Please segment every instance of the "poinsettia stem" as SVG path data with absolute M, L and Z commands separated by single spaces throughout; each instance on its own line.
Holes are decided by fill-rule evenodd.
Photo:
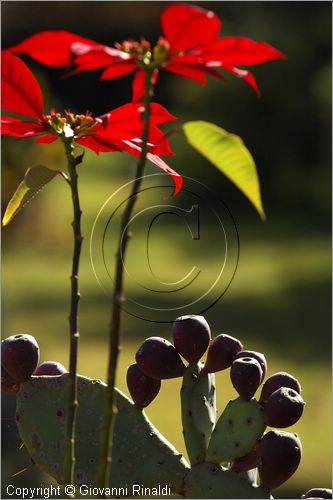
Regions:
M 81 232 L 81 213 L 78 186 L 77 162 L 73 152 L 73 143 L 69 140 L 65 140 L 65 149 L 68 162 L 68 167 L 73 207 L 73 222 L 72 222 L 74 241 L 74 245 L 72 263 L 72 270 L 70 279 L 71 283 L 70 309 L 69 322 L 70 344 L 69 367 L 69 392 L 65 446 L 64 475 L 64 484 L 69 485 L 74 484 L 75 452 L 75 424 L 78 405 L 77 374 L 78 347 L 79 337 L 78 307 L 80 298 L 79 287 L 79 266 L 82 242 L 83 238 Z
M 102 488 L 108 485 L 112 455 L 112 445 L 115 416 L 117 412 L 115 398 L 115 388 L 118 357 L 120 350 L 120 337 L 122 317 L 122 309 L 125 298 L 124 293 L 123 275 L 124 271 L 123 264 L 127 245 L 129 238 L 129 231 L 128 227 L 141 183 L 145 165 L 148 149 L 147 145 L 149 132 L 150 112 L 150 104 L 152 99 L 153 87 L 151 80 L 152 75 L 150 71 L 146 71 L 145 78 L 145 82 L 144 109 L 142 118 L 144 123 L 142 137 L 142 150 L 137 165 L 135 178 L 129 198 L 122 217 L 116 256 L 115 275 L 115 279 L 113 292 L 111 318 L 109 330 L 109 355 L 107 375 L 107 391 L 103 427 L 101 433 L 101 447 L 99 467 L 97 481 L 97 485 Z

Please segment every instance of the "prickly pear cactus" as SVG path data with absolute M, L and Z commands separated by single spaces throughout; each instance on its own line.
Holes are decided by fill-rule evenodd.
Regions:
M 230 462 L 237 458 L 243 457 L 254 448 L 257 442 L 264 432 L 265 426 L 263 415 L 263 409 L 258 402 L 254 399 L 247 401 L 238 398 L 229 402 L 219 419 L 214 429 L 209 445 L 207 453 L 207 460 L 214 463 Z
M 251 365 L 249 358 L 265 359 L 262 354 L 252 351 L 240 351 L 242 344 L 236 339 L 220 334 L 211 344 L 214 357 L 205 365 L 192 359 L 186 367 L 174 346 L 160 338 L 146 339 L 144 346 L 159 345 L 162 349 L 153 349 L 152 361 L 148 350 L 144 364 L 138 355 L 139 364 L 130 365 L 127 377 L 128 386 L 134 403 L 116 389 L 116 402 L 118 410 L 115 422 L 110 480 L 110 489 L 114 488 L 117 497 L 121 488 L 127 486 L 128 496 L 135 496 L 133 486 L 138 484 L 150 489 L 168 485 L 171 493 L 188 498 L 272 498 L 271 491 L 287 481 L 297 468 L 301 458 L 301 442 L 296 434 L 280 431 L 271 431 L 264 435 L 265 428 L 273 419 L 278 427 L 285 427 L 286 422 L 295 422 L 302 414 L 304 403 L 300 395 L 301 387 L 295 378 L 283 372 L 276 373 L 267 379 L 258 401 L 253 397 L 262 381 L 255 372 L 238 370 L 239 365 Z M 34 463 L 62 484 L 63 480 L 64 441 L 68 398 L 69 373 L 56 376 L 32 376 L 27 383 L 14 379 L 17 401 L 16 422 L 22 439 Z M 98 381 L 78 376 L 79 406 L 76 425 L 76 450 L 75 483 L 79 486 L 83 484 L 95 485 L 99 458 L 99 437 L 102 419 L 106 385 Z M 143 410 L 158 394 L 162 378 L 169 378 L 183 375 L 181 397 L 183 432 L 191 467 L 182 456 L 158 431 L 147 418 Z M 230 401 L 216 423 L 215 374 L 219 366 L 230 369 L 231 382 L 239 395 L 237 399 Z M 177 322 L 177 340 L 183 353 L 195 353 L 196 360 L 207 344 L 207 328 L 203 329 L 204 343 L 198 343 L 198 335 L 192 340 L 187 321 Z M 286 390 L 297 403 L 297 413 L 292 404 L 284 404 L 279 394 Z M 172 352 L 165 370 L 165 347 Z M 191 316 L 191 323 L 196 324 L 196 318 Z M 259 367 L 263 374 L 266 370 L 266 359 L 264 369 Z M 7 383 L 7 378 L 3 377 L 2 384 Z M 272 439 L 276 445 L 270 446 Z
M 128 485 L 129 491 L 132 484 L 143 484 L 148 487 L 158 487 L 158 485 L 169 485 L 173 493 L 181 493 L 183 486 L 183 478 L 189 467 L 182 455 L 165 439 L 149 421 L 143 412 L 132 404 L 128 398 L 118 390 L 116 399 L 118 413 L 116 418 L 110 484 L 116 488 Z M 62 485 L 63 481 L 62 469 L 64 450 L 64 442 L 69 374 L 56 377 L 34 377 L 28 382 L 22 384 L 17 399 L 16 422 L 22 439 L 34 463 L 41 469 L 52 476 Z M 106 384 L 80 376 L 78 377 L 79 405 L 76 432 L 76 465 L 75 474 L 76 484 L 95 484 L 99 454 L 99 432 Z
M 191 364 L 185 369 L 181 391 L 182 420 L 184 440 L 191 464 L 199 463 L 205 461 L 208 444 L 215 424 L 216 412 L 216 402 L 215 379 L 214 374 L 208 374 L 202 370 L 203 364 Z

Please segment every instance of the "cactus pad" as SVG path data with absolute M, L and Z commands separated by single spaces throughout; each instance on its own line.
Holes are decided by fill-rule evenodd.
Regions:
M 260 487 L 251 484 L 246 480 L 216 464 L 206 463 L 202 463 L 193 466 L 185 479 L 185 497 L 196 499 L 208 498 L 213 499 L 237 499 L 241 498 L 256 499 L 264 499 L 271 498 L 269 493 Z
M 183 489 L 183 478 L 188 469 L 188 465 L 182 456 L 157 430 L 149 421 L 143 412 L 134 406 L 130 400 L 116 389 L 116 399 L 118 410 L 115 422 L 114 440 L 111 471 L 110 486 L 120 488 L 127 485 L 129 492 L 132 484 L 141 484 L 151 488 L 160 485 L 170 485 L 172 493 L 180 493 Z M 28 382 L 22 384 L 17 396 L 16 422 L 22 439 L 32 459 L 38 467 L 53 477 L 61 484 L 63 480 L 64 441 L 67 406 L 69 373 L 56 377 L 34 377 Z M 106 386 L 101 382 L 78 376 L 78 385 L 79 403 L 76 428 L 76 456 L 75 481 L 76 485 L 87 484 L 95 485 L 96 481 L 99 453 L 99 433 Z
M 215 463 L 229 462 L 245 455 L 253 449 L 257 441 L 263 434 L 265 427 L 262 408 L 258 402 L 254 399 L 247 401 L 238 398 L 229 402 L 219 419 L 212 434 L 207 453 L 207 461 Z
M 198 364 L 190 364 L 186 369 L 183 378 L 183 384 L 181 390 L 182 419 L 184 439 L 191 464 L 195 464 L 204 461 L 208 445 L 215 422 L 216 413 L 215 374 L 208 374 L 202 371 L 203 364 Z

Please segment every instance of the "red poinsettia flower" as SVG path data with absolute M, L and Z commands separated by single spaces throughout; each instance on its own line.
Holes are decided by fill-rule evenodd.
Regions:
M 16 53 L 26 53 L 41 63 L 52 66 L 63 66 L 72 64 L 76 66 L 75 72 L 105 68 L 101 75 L 101 79 L 109 79 L 118 77 L 135 71 L 133 86 L 133 101 L 139 101 L 144 93 L 144 74 L 147 69 L 153 70 L 153 84 L 157 79 L 159 70 L 163 69 L 196 81 L 204 86 L 207 74 L 224 79 L 218 69 L 223 69 L 245 80 L 258 94 L 260 93 L 253 75 L 248 70 L 238 67 L 258 64 L 277 59 L 285 59 L 284 54 L 265 42 L 257 42 L 248 38 L 236 37 L 217 38 L 222 24 L 219 19 L 213 12 L 192 5 L 176 3 L 165 8 L 161 15 L 162 34 L 154 48 L 144 38 L 139 41 L 128 40 L 120 44 L 110 47 L 65 31 L 45 31 L 33 35 L 11 49 Z
M 2 52 L 2 109 L 7 112 L 28 117 L 24 119 L 10 116 L 1 116 L 1 134 L 22 138 L 36 136 L 36 142 L 40 144 L 48 144 L 58 139 L 69 140 L 89 148 L 98 154 L 104 152 L 126 151 L 135 156 L 139 156 L 141 152 L 141 139 L 143 128 L 142 113 L 145 109 L 141 103 L 132 103 L 124 105 L 99 117 L 93 118 L 88 112 L 84 115 L 77 115 L 67 110 L 63 116 L 53 110 L 48 114 L 43 114 L 43 98 L 39 84 L 30 70 L 19 58 L 7 51 Z M 151 103 L 151 109 L 147 159 L 169 174 L 175 183 L 175 194 L 182 186 L 182 177 L 169 167 L 158 155 L 163 154 L 169 155 L 173 154 L 166 138 L 157 125 L 177 119 L 158 103 Z

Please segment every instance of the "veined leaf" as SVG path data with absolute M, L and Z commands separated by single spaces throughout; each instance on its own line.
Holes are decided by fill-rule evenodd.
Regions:
M 41 165 L 37 165 L 30 168 L 26 171 L 25 175 L 8 204 L 1 224 L 4 226 L 8 225 L 15 215 L 40 191 L 54 178 L 58 175 L 61 175 L 68 183 L 68 176 L 63 172 L 50 169 L 48 167 Z
M 212 123 L 201 121 L 186 122 L 183 126 L 186 137 L 190 144 L 231 180 L 244 194 L 254 206 L 259 213 L 262 219 L 266 219 L 262 203 L 258 176 L 255 163 L 250 153 L 239 136 L 232 134 Z

